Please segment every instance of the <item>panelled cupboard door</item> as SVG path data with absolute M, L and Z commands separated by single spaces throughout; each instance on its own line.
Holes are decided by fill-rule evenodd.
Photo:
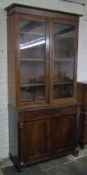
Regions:
M 48 145 L 47 141 L 48 141 L 47 135 L 48 129 L 48 124 L 47 120 L 34 120 L 36 121 L 31 121 L 27 123 L 24 123 L 23 128 L 19 128 L 20 137 L 19 138 L 19 148 L 20 156 L 20 160 L 25 163 L 25 164 L 30 162 L 31 163 L 36 162 L 40 160 L 43 160 L 46 156 L 47 158 L 48 152 Z
M 51 21 L 51 43 L 51 56 L 50 81 L 51 90 L 50 93 L 50 99 L 52 103 L 62 103 L 66 102 L 75 101 L 76 99 L 76 63 L 77 57 L 76 59 L 77 47 L 77 39 L 76 39 L 78 35 L 77 34 L 77 24 L 74 22 L 66 20 L 54 19 L 52 20 Z
M 73 147 L 75 147 L 76 143 L 77 140 L 75 139 L 77 138 L 76 135 L 76 127 L 77 129 L 76 122 L 77 124 L 76 119 L 76 115 L 74 116 L 64 116 L 54 117 L 54 119 L 50 119 L 49 129 L 50 127 L 49 134 L 49 140 L 50 146 L 49 151 L 50 155 L 57 155 L 62 153 L 60 152 L 65 152 Z
M 18 96 L 18 103 L 24 106 L 33 106 L 41 104 L 45 104 L 48 103 L 48 84 L 47 80 L 48 74 L 48 64 L 49 60 L 48 53 L 48 44 L 49 40 L 48 33 L 49 33 L 48 20 L 46 17 L 42 17 L 27 15 L 18 15 L 17 17 L 19 33 L 18 39 L 19 37 L 18 45 L 19 50 L 18 55 L 19 59 L 17 60 L 19 67 L 19 72 L 18 71 L 17 74 L 17 79 L 18 77 L 18 73 L 19 73 L 19 84 L 17 90 L 19 90 Z

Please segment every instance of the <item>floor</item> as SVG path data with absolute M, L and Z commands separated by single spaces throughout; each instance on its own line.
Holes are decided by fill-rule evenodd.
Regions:
M 56 159 L 49 161 L 45 161 L 47 162 L 37 164 L 36 167 L 41 169 L 41 172 L 43 172 L 43 174 L 50 175 L 86 175 L 87 173 L 87 146 L 84 146 L 86 147 L 82 150 L 79 148 L 78 147 L 79 151 L 79 155 L 76 157 L 75 157 L 71 154 L 67 156 L 65 156 L 61 158 Z M 7 167 L 12 165 L 12 163 L 9 159 L 5 159 L 5 160 L 0 161 L 0 175 L 4 175 L 3 174 L 1 170 L 2 167 Z M 74 174 L 73 172 L 74 170 Z

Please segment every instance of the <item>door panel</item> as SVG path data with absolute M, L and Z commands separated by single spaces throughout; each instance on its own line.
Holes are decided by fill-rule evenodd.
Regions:
M 22 151 L 23 159 L 26 164 L 26 162 L 29 163 L 27 162 L 37 161 L 42 159 L 47 156 L 48 152 L 47 139 L 47 128 L 48 130 L 47 121 L 45 120 L 36 120 L 38 121 L 34 120 L 36 121 L 32 121 L 28 123 L 24 123 L 24 125 L 22 133 L 23 133 L 22 144 L 23 144 L 22 147 L 23 150 Z
M 51 119 L 50 122 L 50 133 L 49 131 L 50 135 L 49 137 L 50 143 L 50 152 L 51 156 L 53 153 L 53 155 L 66 150 L 67 149 L 71 148 L 71 146 L 72 148 L 75 143 L 76 145 L 76 137 L 77 139 L 76 134 L 76 116 L 61 116 L 59 117 L 54 117 L 54 119 Z

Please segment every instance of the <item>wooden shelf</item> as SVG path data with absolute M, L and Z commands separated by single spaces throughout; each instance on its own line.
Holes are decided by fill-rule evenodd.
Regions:
M 32 102 L 39 101 L 41 102 L 41 99 L 43 101 L 42 97 L 40 100 L 40 98 L 36 98 L 32 99 L 34 98 L 30 99 L 25 99 L 27 98 L 23 99 L 20 101 L 25 102 L 30 102 L 34 101 Z
M 54 59 L 54 62 L 72 62 L 74 60 L 71 58 L 62 58 L 64 59 L 61 58 L 59 59 Z M 37 58 L 33 59 L 27 59 L 25 58 L 23 59 L 23 58 L 19 60 L 21 61 L 44 61 L 44 59 L 35 59 Z
M 45 60 L 43 59 L 20 59 L 20 61 L 41 61 L 41 62 Z
M 72 62 L 74 60 L 71 56 L 70 58 L 64 58 L 54 59 L 54 62 Z
M 54 81 L 54 85 L 65 85 L 72 84 L 72 82 L 68 81 L 70 82 L 57 82 L 59 83 L 55 82 Z
M 44 33 L 40 33 L 36 32 L 35 33 L 33 32 L 25 31 L 21 31 L 20 34 L 25 34 L 34 35 L 45 36 Z
M 38 86 L 45 86 L 45 84 L 41 83 L 32 83 L 30 84 L 25 84 L 27 85 L 23 84 L 22 83 L 21 88 L 27 87 Z M 57 82 L 59 83 L 54 82 L 54 85 L 63 85 L 72 84 L 72 82 Z
M 25 84 L 21 85 L 21 88 L 28 87 L 30 87 L 35 86 L 33 87 L 38 86 L 45 86 L 45 84 L 41 83 L 30 83 L 32 84 L 28 84 L 24 85 Z

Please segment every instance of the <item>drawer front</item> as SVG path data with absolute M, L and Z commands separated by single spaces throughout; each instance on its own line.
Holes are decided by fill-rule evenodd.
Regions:
M 73 107 L 69 107 L 57 108 L 43 109 L 37 109 L 39 108 L 30 110 L 26 111 L 28 110 L 26 110 L 22 112 L 19 113 L 19 122 L 23 121 L 21 122 L 27 122 L 33 120 L 39 119 L 43 119 L 44 117 L 44 119 L 49 118 L 61 116 L 66 115 L 68 116 L 73 115 L 77 113 L 77 107 L 75 106 Z

